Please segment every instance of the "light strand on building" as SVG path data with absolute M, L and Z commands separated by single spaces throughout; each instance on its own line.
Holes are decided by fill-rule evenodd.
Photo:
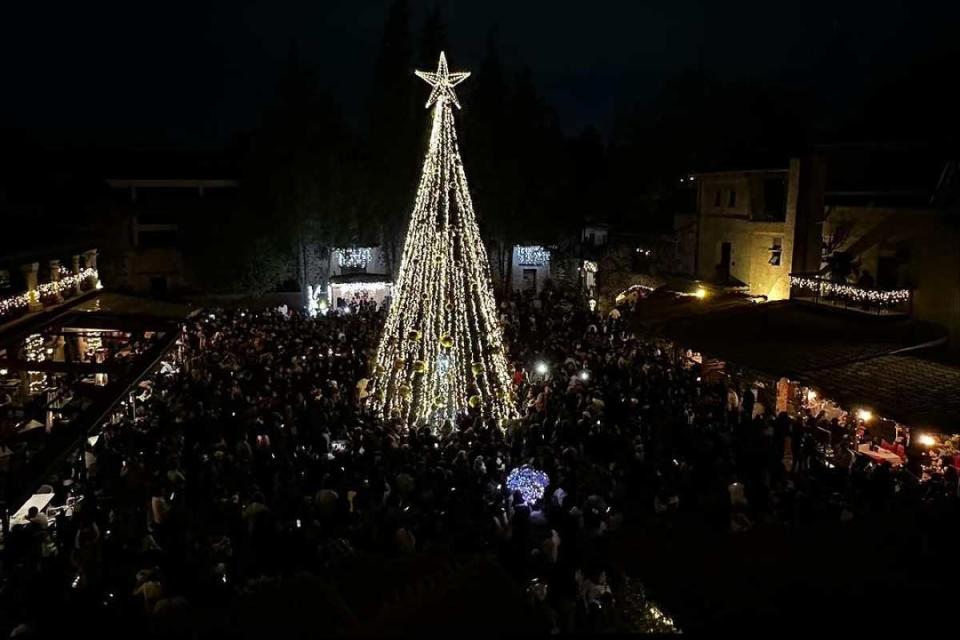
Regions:
M 38 302 L 47 297 L 67 293 L 84 281 L 88 280 L 95 283 L 99 283 L 98 270 L 93 268 L 83 268 L 80 273 L 62 277 L 60 280 L 39 285 L 34 292 L 26 292 L 0 300 L 0 317 L 16 314 L 27 310 L 31 302 Z
M 550 250 L 538 245 L 531 246 L 517 246 L 518 257 L 518 261 L 521 266 L 545 266 L 550 262 L 551 254 Z
M 368 247 L 359 247 L 357 248 L 341 248 L 336 250 L 338 255 L 338 263 L 341 268 L 360 269 L 366 269 L 372 258 L 372 249 Z
M 790 275 L 790 286 L 819 292 L 820 295 L 830 295 L 855 302 L 867 302 L 885 306 L 890 306 L 909 301 L 911 297 L 910 289 L 882 290 L 869 289 L 853 285 L 833 282 L 807 277 Z

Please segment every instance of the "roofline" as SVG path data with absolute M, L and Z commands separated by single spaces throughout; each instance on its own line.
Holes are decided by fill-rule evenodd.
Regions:
M 171 179 L 106 179 L 106 183 L 113 188 L 190 188 L 209 187 L 213 188 L 238 187 L 240 183 L 235 179 Z
M 789 174 L 789 168 L 778 168 L 776 169 L 756 169 L 734 170 L 730 170 L 707 172 L 702 172 L 688 173 L 687 176 L 702 177 L 725 176 L 740 174 L 751 174 L 778 173 Z

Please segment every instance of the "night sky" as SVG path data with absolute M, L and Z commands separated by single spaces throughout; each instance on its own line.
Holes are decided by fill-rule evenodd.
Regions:
M 110 2 L 10 3 L 0 18 L 0 57 L 3 69 L 2 127 L 82 137 L 110 136 L 128 130 L 155 131 L 178 143 L 217 143 L 256 123 L 258 115 L 274 94 L 279 71 L 294 42 L 302 56 L 319 67 L 346 112 L 360 115 L 369 94 L 388 0 L 159 2 Z M 447 22 L 448 55 L 454 68 L 476 69 L 483 55 L 488 32 L 493 28 L 503 60 L 513 68 L 529 65 L 536 83 L 568 131 L 591 123 L 605 130 L 618 110 L 655 99 L 667 77 L 697 66 L 720 78 L 747 78 L 798 86 L 843 104 L 855 104 L 863 87 L 879 74 L 938 49 L 954 37 L 958 11 L 954 3 L 868 2 L 708 2 L 688 0 L 650 1 L 477 0 L 440 2 Z M 426 9 L 438 3 L 412 0 L 414 44 Z

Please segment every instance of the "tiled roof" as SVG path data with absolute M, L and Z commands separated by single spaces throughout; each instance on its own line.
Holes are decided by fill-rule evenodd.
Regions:
M 731 309 L 680 318 L 662 327 L 660 333 L 687 347 L 773 375 L 794 376 L 804 371 L 840 365 L 936 341 L 944 336 L 943 331 L 934 325 L 903 318 L 882 318 L 844 313 L 785 301 L 756 305 L 738 305 Z
M 835 401 L 849 407 L 862 405 L 870 408 L 878 414 L 917 427 L 933 427 L 950 432 L 960 431 L 960 368 L 910 355 L 887 355 L 845 365 L 800 374 L 799 380 L 814 387 Z
M 658 333 L 674 340 L 683 347 L 776 377 L 785 376 L 812 386 L 842 405 L 870 407 L 880 415 L 916 426 L 930 426 L 949 431 L 960 430 L 960 368 L 921 357 L 922 350 L 898 354 L 893 352 L 937 343 L 946 335 L 938 326 L 903 318 L 882 318 L 838 312 L 784 301 L 759 305 L 739 305 L 729 309 L 676 318 L 659 326 Z

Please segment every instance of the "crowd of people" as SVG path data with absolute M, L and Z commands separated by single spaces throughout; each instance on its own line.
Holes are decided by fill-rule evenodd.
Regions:
M 630 527 L 669 527 L 678 513 L 698 511 L 716 529 L 736 533 L 758 526 L 784 526 L 821 518 L 846 518 L 911 493 L 899 472 L 852 458 L 846 464 L 822 464 L 809 438 L 818 418 L 756 411 L 753 392 L 726 376 L 709 383 L 699 368 L 677 360 L 667 347 L 632 333 L 629 310 L 604 318 L 589 311 L 576 294 L 547 287 L 538 295 L 517 293 L 501 302 L 501 321 L 512 358 L 521 418 L 503 429 L 468 414 L 456 424 L 414 426 L 376 420 L 363 411 L 356 383 L 366 375 L 385 312 L 368 303 L 348 312 L 312 317 L 296 312 L 235 310 L 208 314 L 183 328 L 178 361 L 154 373 L 146 400 L 105 427 L 99 439 L 63 469 L 84 499 L 72 517 L 50 522 L 40 513 L 8 535 L 3 556 L 7 621 L 21 631 L 44 631 L 50 607 L 79 603 L 124 621 L 145 620 L 158 625 L 229 603 L 261 582 L 304 572 L 319 576 L 359 557 L 410 558 L 427 553 L 492 557 L 510 576 L 543 631 L 570 632 L 618 628 L 617 602 L 627 578 L 610 542 Z M 504 485 L 508 472 L 525 464 L 545 472 L 551 479 L 542 499 L 527 505 Z

